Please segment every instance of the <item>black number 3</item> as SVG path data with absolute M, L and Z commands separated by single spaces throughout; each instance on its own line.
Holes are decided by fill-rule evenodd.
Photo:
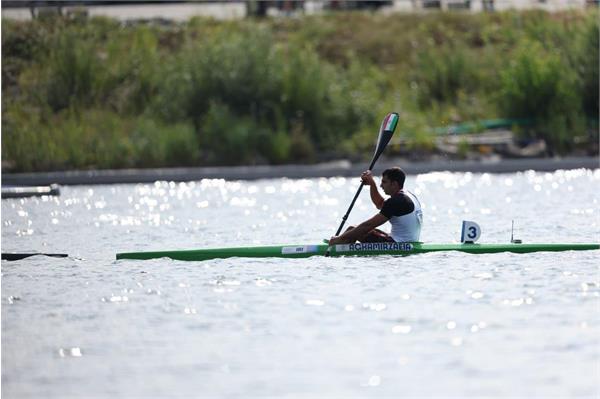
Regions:
M 469 232 L 467 235 L 469 239 L 470 237 L 471 239 L 475 238 L 477 234 L 477 230 L 476 227 L 472 226 L 468 228 Z

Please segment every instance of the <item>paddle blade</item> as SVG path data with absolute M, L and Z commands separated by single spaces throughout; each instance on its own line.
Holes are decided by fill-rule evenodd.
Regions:
M 369 170 L 371 170 L 373 166 L 391 139 L 396 128 L 399 118 L 399 114 L 394 112 L 387 115 L 383 120 L 380 129 L 375 152 Z

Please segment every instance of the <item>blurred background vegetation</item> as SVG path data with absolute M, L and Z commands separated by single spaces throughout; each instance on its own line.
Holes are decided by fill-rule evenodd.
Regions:
M 124 24 L 106 18 L 48 17 L 25 22 L 2 20 L 2 157 L 4 170 L 19 171 L 171 166 L 306 163 L 346 157 L 356 160 L 370 156 L 379 124 L 385 113 L 395 110 L 402 112 L 398 132 L 405 138 L 406 150 L 422 155 L 432 151 L 435 127 L 492 118 L 528 118 L 534 122 L 518 132 L 525 139 L 545 139 L 549 154 L 568 154 L 580 138 L 597 135 L 598 109 L 599 16 L 597 9 L 549 14 L 541 11 L 465 14 L 461 13 L 379 14 L 353 13 L 273 19 L 221 21 L 197 17 L 184 24 Z

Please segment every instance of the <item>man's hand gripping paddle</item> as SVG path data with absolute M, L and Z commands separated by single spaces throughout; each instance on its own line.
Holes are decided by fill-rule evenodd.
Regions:
M 379 132 L 376 149 L 369 167 L 368 170 L 372 170 L 376 162 L 384 150 L 391 139 L 396 128 L 399 117 L 398 113 L 391 113 L 386 116 L 382 122 Z M 345 215 L 343 216 L 342 221 L 337 230 L 335 236 L 339 235 L 363 187 L 362 181 Z M 330 244 L 324 256 L 329 256 L 332 247 Z

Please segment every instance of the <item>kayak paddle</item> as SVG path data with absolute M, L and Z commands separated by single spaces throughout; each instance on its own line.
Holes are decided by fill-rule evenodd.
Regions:
M 368 170 L 371 171 L 380 156 L 391 139 L 396 128 L 399 117 L 398 113 L 393 112 L 387 115 L 382 122 L 379 132 L 376 149 L 369 167 Z M 345 215 L 343 216 L 342 221 L 337 230 L 335 236 L 339 235 L 355 203 L 364 185 L 363 185 L 362 181 Z M 331 244 L 326 251 L 325 256 L 329 256 L 331 249 Z

